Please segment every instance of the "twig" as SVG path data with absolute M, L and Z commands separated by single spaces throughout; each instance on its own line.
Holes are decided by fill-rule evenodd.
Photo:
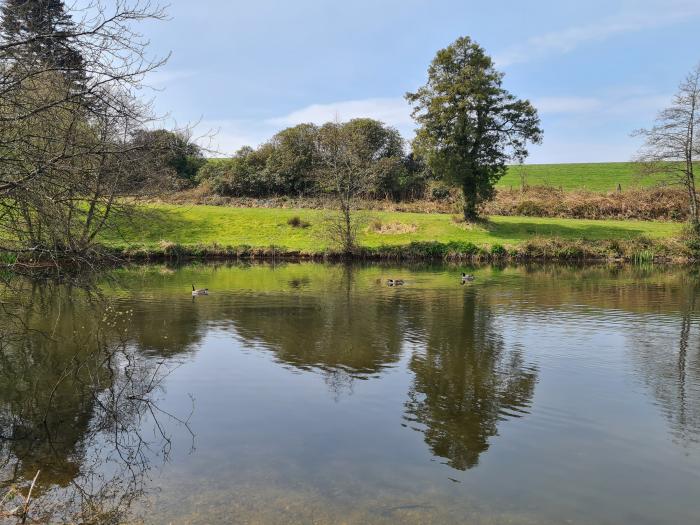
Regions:
M 22 519 L 21 523 L 24 524 L 26 521 L 28 516 L 29 508 L 31 501 L 31 496 L 36 482 L 40 473 L 40 470 L 38 470 L 33 480 L 23 507 L 22 515 Z

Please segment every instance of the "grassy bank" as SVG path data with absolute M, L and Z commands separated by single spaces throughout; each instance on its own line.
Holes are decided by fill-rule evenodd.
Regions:
M 568 190 L 584 190 L 600 192 L 607 192 L 616 190 L 619 184 L 623 190 L 654 186 L 662 181 L 661 177 L 639 176 L 637 164 L 629 162 L 616 162 L 612 163 L 583 163 L 561 164 L 532 164 L 521 167 L 517 166 L 509 167 L 507 175 L 498 182 L 498 188 L 519 188 L 521 184 L 521 170 L 525 172 L 526 184 L 533 186 L 551 186 Z
M 683 256 L 682 250 L 674 247 L 677 242 L 672 240 L 681 230 L 681 224 L 662 222 L 638 221 L 603 221 L 522 217 L 492 217 L 489 222 L 479 226 L 472 226 L 457 222 L 450 215 L 391 212 L 364 212 L 358 239 L 363 256 L 385 258 L 433 258 L 501 256 L 547 258 L 633 258 L 642 253 L 667 256 Z M 143 209 L 138 216 L 103 237 L 102 242 L 112 250 L 134 256 L 161 255 L 230 256 L 262 256 L 275 255 L 322 256 L 333 252 L 333 246 L 324 235 L 324 221 L 329 213 L 322 210 L 302 209 L 233 208 L 210 206 L 184 206 L 158 205 Z M 299 217 L 302 227 L 289 224 L 294 217 Z

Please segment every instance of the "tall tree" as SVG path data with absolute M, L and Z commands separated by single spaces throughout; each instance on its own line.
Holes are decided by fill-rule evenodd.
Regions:
M 406 98 L 413 106 L 413 116 L 419 125 L 413 149 L 426 159 L 429 166 L 437 176 L 462 188 L 464 199 L 464 218 L 471 221 L 478 218 L 477 205 L 493 197 L 495 183 L 506 173 L 506 162 L 527 156 L 526 143 L 541 143 L 542 132 L 537 112 L 529 101 L 518 99 L 502 87 L 503 74 L 495 69 L 492 60 L 479 45 L 467 37 L 461 37 L 448 47 L 439 51 L 429 67 L 427 84 L 413 93 L 407 93 Z
M 691 224 L 696 233 L 700 233 L 700 199 L 698 198 L 694 166 L 700 154 L 700 64 L 691 71 L 680 85 L 671 105 L 658 114 L 653 128 L 639 130 L 635 133 L 647 138 L 638 159 L 641 163 L 643 172 L 649 174 L 661 174 L 666 176 L 669 182 L 683 186 L 687 190 Z
M 0 29 L 4 43 L 17 44 L 17 57 L 30 63 L 40 59 L 45 65 L 60 71 L 71 81 L 81 83 L 85 80 L 84 60 L 76 46 L 74 37 L 75 25 L 62 0 L 5 0 L 0 11 L 1 16 Z
M 74 47 L 90 74 L 83 83 L 76 83 L 66 72 L 76 71 L 59 65 L 45 52 L 55 39 L 31 24 L 33 34 L 22 28 L 37 18 L 18 15 L 29 13 L 34 5 L 48 6 L 31 2 L 14 4 L 19 11 L 5 10 L 3 16 L 19 16 L 7 22 L 9 27 L 20 25 L 19 32 L 0 35 L 0 248 L 22 254 L 26 258 L 42 258 L 53 261 L 66 257 L 78 262 L 93 258 L 99 248 L 99 232 L 115 224 L 115 215 L 134 211 L 134 199 L 163 190 L 163 177 L 145 169 L 152 146 L 131 140 L 138 131 L 152 126 L 155 119 L 149 102 L 138 97 L 144 76 L 164 63 L 166 59 L 150 58 L 147 41 L 134 27 L 135 22 L 165 19 L 165 11 L 145 0 L 121 0 L 110 7 L 100 0 L 87 0 L 79 4 L 85 15 L 71 27 L 59 24 L 51 27 L 66 29 L 59 40 Z M 64 4 L 51 3 L 53 13 Z M 148 174 L 149 181 L 133 180 Z M 45 41 L 46 46 L 36 47 L 37 41 Z

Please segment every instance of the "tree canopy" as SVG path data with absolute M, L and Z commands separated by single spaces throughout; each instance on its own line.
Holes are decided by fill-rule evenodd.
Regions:
M 427 83 L 415 92 L 406 94 L 406 98 L 413 106 L 413 115 L 419 126 L 414 143 L 414 150 L 425 159 L 436 176 L 461 187 L 464 198 L 464 215 L 467 220 L 476 220 L 478 204 L 493 197 L 495 183 L 505 174 L 507 161 L 527 157 L 527 142 L 540 143 L 542 135 L 537 111 L 528 100 L 519 100 L 502 86 L 503 74 L 495 69 L 493 62 L 480 46 L 468 37 L 461 37 L 448 47 L 439 51 L 429 67 Z
M 16 57 L 26 64 L 41 61 L 47 66 L 59 71 L 73 82 L 85 82 L 85 67 L 83 57 L 76 44 L 74 36 L 76 27 L 62 0 L 5 0 L 0 9 L 0 33 L 5 44 L 15 44 L 17 52 Z

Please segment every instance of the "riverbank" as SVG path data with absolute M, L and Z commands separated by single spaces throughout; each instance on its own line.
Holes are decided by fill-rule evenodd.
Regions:
M 694 253 L 680 237 L 682 225 L 677 223 L 645 221 L 607 221 L 496 216 L 479 225 L 463 224 L 450 215 L 371 211 L 359 212 L 358 248 L 352 256 L 358 259 L 397 260 L 440 259 L 445 260 L 559 260 L 686 261 L 694 259 Z M 343 257 L 324 233 L 329 211 L 308 209 L 277 209 L 158 205 L 142 209 L 136 216 L 112 229 L 101 239 L 108 253 L 128 259 L 197 258 L 254 259 L 277 258 L 304 259 L 329 259 Z

